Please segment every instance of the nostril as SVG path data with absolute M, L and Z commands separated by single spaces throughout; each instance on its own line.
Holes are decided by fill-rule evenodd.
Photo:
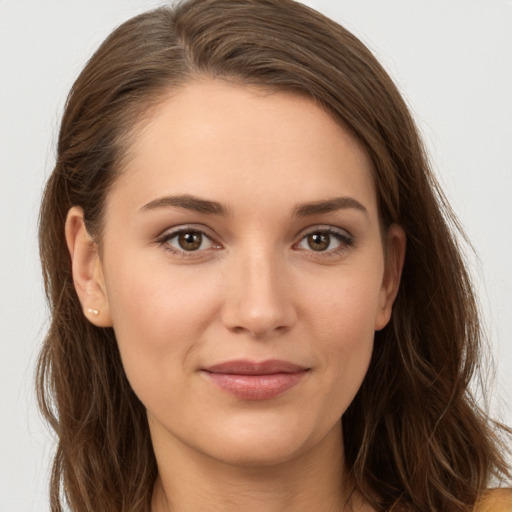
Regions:
M 233 332 L 239 334 L 245 333 L 251 336 L 256 338 L 260 338 L 271 335 L 282 334 L 289 330 L 291 326 L 280 324 L 276 325 L 271 323 L 252 323 L 245 322 L 244 324 L 230 325 L 224 322 L 227 328 Z

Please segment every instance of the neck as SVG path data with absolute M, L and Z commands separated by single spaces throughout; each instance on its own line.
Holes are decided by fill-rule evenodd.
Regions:
M 211 458 L 179 443 L 154 444 L 159 471 L 152 502 L 152 512 L 186 512 L 198 510 L 213 510 L 254 512 L 264 510 L 268 512 L 309 512 L 313 510 L 320 512 L 336 512 L 354 510 L 365 510 L 359 506 L 348 506 L 348 488 L 344 466 L 341 428 L 335 428 L 312 449 L 281 462 L 270 464 L 231 464 Z

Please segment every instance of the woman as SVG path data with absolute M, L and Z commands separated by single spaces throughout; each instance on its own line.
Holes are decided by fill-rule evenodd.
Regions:
M 39 364 L 39 403 L 60 438 L 51 483 L 53 511 L 66 500 L 73 511 L 266 510 L 348 510 L 459 511 L 480 510 L 506 495 L 486 494 L 492 478 L 510 479 L 497 430 L 472 400 L 467 386 L 478 365 L 480 330 L 472 287 L 451 228 L 458 226 L 431 174 L 412 119 L 393 83 L 363 44 L 338 25 L 299 3 L 280 0 L 194 0 L 138 16 L 118 28 L 101 46 L 73 85 L 62 122 L 56 167 L 47 186 L 41 212 L 41 255 L 53 317 Z

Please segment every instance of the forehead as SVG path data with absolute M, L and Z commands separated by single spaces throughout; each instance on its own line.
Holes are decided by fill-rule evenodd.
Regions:
M 268 201 L 277 200 L 282 203 L 313 201 L 346 194 L 357 195 L 374 206 L 375 200 L 371 163 L 366 153 L 353 135 L 310 98 L 294 93 L 271 91 L 248 86 L 234 85 L 221 80 L 205 80 L 189 84 L 170 94 L 156 107 L 134 133 L 128 159 L 112 192 L 130 193 L 132 202 L 141 205 L 163 194 L 191 194 L 226 202 L 252 202 L 261 207 Z

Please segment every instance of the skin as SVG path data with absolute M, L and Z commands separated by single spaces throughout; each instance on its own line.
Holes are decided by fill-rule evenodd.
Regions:
M 159 471 L 152 511 L 232 510 L 257 511 L 346 510 L 341 418 L 359 388 L 369 365 L 375 331 L 387 325 L 397 291 L 405 250 L 405 233 L 395 224 L 383 233 L 380 225 L 371 162 L 355 138 L 311 99 L 288 93 L 276 93 L 205 79 L 188 85 L 166 98 L 135 135 L 128 162 L 107 198 L 104 230 L 100 250 L 85 230 L 80 208 L 71 208 L 65 226 L 76 288 L 87 317 L 98 326 L 113 326 L 128 379 L 146 408 Z M 280 359 L 308 368 L 300 383 L 279 396 L 265 400 L 243 400 L 215 386 L 201 370 L 207 366 L 235 359 L 263 360 Z M 184 195 L 221 203 L 226 214 L 208 213 L 170 204 L 160 198 Z M 186 251 L 175 233 L 177 228 L 204 234 L 199 249 Z M 345 199 L 324 212 L 299 207 L 341 197 Z M 371 510 L 355 495 L 351 510 Z M 99 309 L 99 315 L 88 313 L 88 308 Z

